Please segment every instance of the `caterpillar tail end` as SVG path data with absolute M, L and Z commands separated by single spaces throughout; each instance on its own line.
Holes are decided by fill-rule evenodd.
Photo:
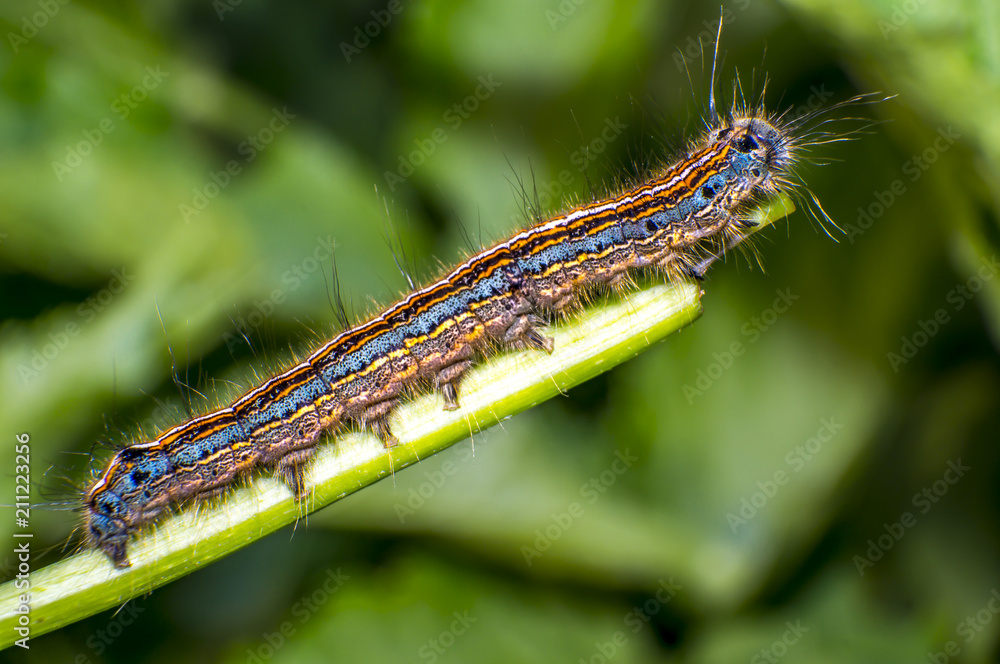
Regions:
M 126 539 L 119 541 L 105 541 L 98 544 L 97 546 L 109 559 L 115 568 L 121 570 L 131 568 L 131 563 L 126 552 Z

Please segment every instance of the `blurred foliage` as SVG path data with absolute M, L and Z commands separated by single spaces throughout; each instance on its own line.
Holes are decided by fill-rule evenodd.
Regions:
M 832 243 L 800 214 L 759 243 L 766 274 L 737 259 L 712 271 L 702 320 L 636 360 L 360 493 L 151 596 L 32 641 L 32 661 L 686 661 L 997 661 L 997 562 L 1000 296 L 995 270 L 1000 202 L 1000 5 L 983 1 L 742 0 L 725 5 L 723 82 L 738 71 L 749 96 L 767 71 L 770 108 L 832 102 L 879 89 L 895 99 L 845 112 L 879 121 L 856 141 L 815 147 L 800 174 L 847 235 Z M 197 410 L 231 396 L 336 329 L 329 298 L 332 241 L 344 295 L 358 317 L 406 289 L 387 244 L 401 246 L 420 280 L 525 222 L 519 183 L 537 191 L 546 212 L 605 191 L 660 164 L 700 126 L 710 68 L 696 45 L 713 37 L 718 5 L 634 0 L 269 3 L 257 0 L 120 3 L 11 0 L 0 7 L 0 201 L 0 365 L 5 468 L 13 468 L 13 434 L 29 431 L 39 501 L 66 500 L 87 478 L 90 451 L 153 433 L 185 416 L 171 370 L 192 387 Z M 33 510 L 38 566 L 55 560 L 76 516 L 66 510 Z M 5 472 L 3 494 L 13 496 L 13 470 Z

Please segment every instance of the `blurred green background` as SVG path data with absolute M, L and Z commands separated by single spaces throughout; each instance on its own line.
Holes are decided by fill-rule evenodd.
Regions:
M 760 242 L 766 273 L 735 259 L 711 271 L 702 320 L 626 365 L 379 483 L 152 595 L 31 641 L 31 652 L 0 656 L 41 662 L 304 661 L 545 662 L 997 662 L 1000 585 L 998 538 L 1000 289 L 996 278 L 1000 192 L 1000 5 L 991 0 L 744 0 L 725 3 L 721 97 L 728 103 L 735 70 L 753 95 L 767 71 L 769 108 L 827 104 L 879 89 L 893 100 L 839 112 L 880 122 L 857 141 L 817 147 L 800 174 L 847 233 L 835 244 L 799 211 Z M 710 67 L 696 45 L 713 37 L 719 4 L 642 0 L 481 0 L 282 3 L 244 0 L 103 3 L 14 0 L 0 5 L 0 340 L 3 495 L 13 496 L 14 433 L 30 432 L 37 501 L 67 500 L 86 479 L 91 448 L 149 435 L 184 416 L 170 368 L 195 389 L 196 409 L 236 393 L 336 329 L 328 296 L 333 242 L 343 293 L 357 316 L 405 290 L 388 244 L 399 243 L 424 280 L 480 242 L 497 240 L 524 222 L 518 180 L 536 187 L 546 213 L 659 165 L 701 125 Z M 76 518 L 73 512 L 34 509 L 37 567 L 57 560 Z

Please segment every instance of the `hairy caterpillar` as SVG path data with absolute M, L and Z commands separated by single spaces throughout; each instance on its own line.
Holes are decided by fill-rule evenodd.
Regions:
M 253 389 L 228 406 L 187 421 L 146 442 L 128 446 L 113 456 L 84 496 L 85 536 L 89 544 L 103 551 L 117 567 L 128 567 L 127 541 L 139 528 L 158 519 L 174 505 L 224 492 L 238 480 L 262 468 L 273 468 L 298 498 L 306 494 L 302 473 L 322 435 L 350 425 L 373 431 L 389 447 L 397 443 L 388 426 L 389 415 L 411 391 L 433 389 L 441 394 L 444 409 L 458 409 L 461 376 L 486 350 L 518 348 L 552 352 L 552 341 L 538 330 L 549 315 L 567 310 L 583 296 L 599 287 L 625 287 L 638 272 L 653 271 L 668 279 L 703 276 L 712 263 L 743 240 L 752 228 L 748 210 L 765 197 L 794 189 L 794 170 L 801 148 L 823 141 L 802 130 L 824 110 L 794 118 L 766 112 L 762 107 L 739 106 L 721 117 L 712 102 L 705 134 L 678 160 L 639 185 L 539 223 L 471 257 L 432 284 L 416 290 L 379 315 L 336 336 L 303 361 Z M 858 97 L 830 108 L 859 101 Z

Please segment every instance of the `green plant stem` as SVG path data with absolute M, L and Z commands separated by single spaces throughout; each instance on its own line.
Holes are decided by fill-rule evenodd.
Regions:
M 440 395 L 426 394 L 398 408 L 390 424 L 401 445 L 387 451 L 375 437 L 354 432 L 336 438 L 335 444 L 322 444 L 306 478 L 312 494 L 299 504 L 284 485 L 271 476 L 259 476 L 248 486 L 231 492 L 223 498 L 183 511 L 144 531 L 129 543 L 130 569 L 116 570 L 102 552 L 89 549 L 30 574 L 30 610 L 28 617 L 31 636 L 37 636 L 125 602 L 191 572 L 364 487 L 614 367 L 697 319 L 702 314 L 700 286 L 688 280 L 632 292 L 628 297 L 589 309 L 568 323 L 554 326 L 546 332 L 555 339 L 555 352 L 525 351 L 500 355 L 473 369 L 462 382 L 459 411 L 444 411 Z M 18 639 L 18 597 L 25 592 L 10 581 L 0 587 L 0 647 L 8 647 Z M 787 198 L 777 198 L 757 211 L 758 231 L 796 209 Z

